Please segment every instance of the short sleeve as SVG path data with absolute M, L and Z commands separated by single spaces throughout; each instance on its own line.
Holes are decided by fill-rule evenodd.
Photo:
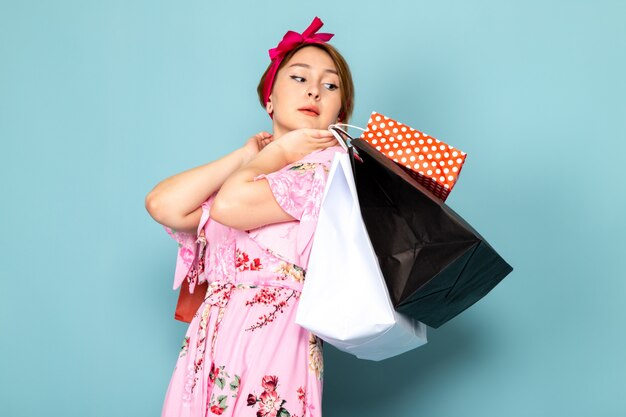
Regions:
M 190 280 L 189 287 L 192 294 L 199 275 L 204 271 L 200 270 L 204 263 L 200 261 L 203 248 L 206 243 L 202 232 L 209 218 L 210 208 L 214 200 L 215 194 L 213 194 L 201 205 L 202 213 L 200 221 L 196 233 L 177 231 L 167 226 L 163 226 L 166 231 L 178 244 L 178 252 L 176 264 L 173 289 L 177 289 L 186 277 L 194 277 Z
M 327 167 L 323 164 L 318 162 L 298 162 L 287 166 L 280 170 L 270 174 L 264 174 L 256 177 L 255 180 L 262 179 L 266 179 L 277 202 L 283 210 L 289 214 L 297 220 L 301 220 L 307 216 L 315 215 L 315 207 L 318 206 L 319 198 L 323 193 L 325 185 Z
M 324 193 L 329 169 L 335 152 L 342 152 L 340 147 L 332 147 L 320 152 L 313 153 L 299 161 L 272 173 L 257 176 L 254 180 L 266 179 L 277 202 L 283 210 L 299 221 L 298 229 L 295 238 L 295 257 L 293 261 L 301 267 L 306 268 L 315 230 Z

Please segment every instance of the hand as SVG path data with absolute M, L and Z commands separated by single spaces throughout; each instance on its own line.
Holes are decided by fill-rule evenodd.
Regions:
M 295 162 L 301 159 L 305 156 L 315 151 L 325 149 L 329 147 L 339 145 L 333 134 L 328 130 L 303 128 L 290 131 L 274 141 L 276 147 L 280 148 L 288 164 Z
M 247 140 L 247 141 L 243 147 L 244 152 L 246 156 L 245 159 L 244 164 L 251 160 L 257 154 L 266 146 L 274 140 L 273 136 L 269 133 L 264 131 L 258 133 Z

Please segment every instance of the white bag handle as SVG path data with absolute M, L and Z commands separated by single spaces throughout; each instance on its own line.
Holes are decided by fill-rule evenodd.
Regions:
M 340 126 L 345 126 L 354 128 L 361 131 L 365 132 L 366 130 L 360 127 L 348 124 L 336 123 L 337 124 L 332 124 L 327 128 L 333 135 L 337 140 L 338 142 L 346 152 L 349 152 L 349 148 L 352 148 L 352 150 L 356 159 L 362 162 L 360 157 L 357 151 L 350 143 L 354 138 L 344 129 Z
M 327 128 L 333 135 L 337 141 L 346 152 L 348 152 L 348 148 L 351 147 L 350 142 L 355 139 L 349 134 L 347 130 L 346 130 L 339 126 L 345 126 L 360 130 L 364 132 L 366 130 L 360 127 L 347 124 L 343 123 L 334 123 Z M 347 142 L 346 138 L 351 140 Z

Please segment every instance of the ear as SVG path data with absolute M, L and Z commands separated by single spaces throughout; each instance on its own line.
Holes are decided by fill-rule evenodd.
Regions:
M 267 113 L 271 115 L 273 112 L 273 105 L 271 101 L 271 94 L 266 104 L 266 109 Z

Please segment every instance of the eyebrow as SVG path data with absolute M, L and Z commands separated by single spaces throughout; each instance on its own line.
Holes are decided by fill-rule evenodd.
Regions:
M 311 69 L 311 66 L 307 64 L 301 63 L 294 63 L 289 66 L 289 68 L 296 66 L 303 67 L 309 69 Z M 323 71 L 332 73 L 338 76 L 338 72 L 336 70 L 330 69 L 326 69 Z

